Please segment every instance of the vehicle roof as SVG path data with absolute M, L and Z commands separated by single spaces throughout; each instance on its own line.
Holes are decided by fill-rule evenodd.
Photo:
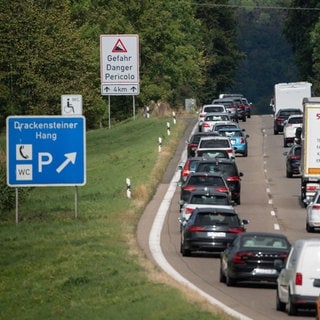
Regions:
M 228 128 L 222 128 L 217 131 L 241 131 L 241 132 L 244 130 L 238 127 L 230 127 Z
M 211 158 L 209 159 L 202 159 L 198 162 L 205 163 L 227 163 L 236 164 L 236 163 L 235 159 L 227 158 Z
M 208 137 L 202 137 L 201 140 L 217 140 L 215 139 L 222 140 L 229 139 L 229 137 L 222 136 L 218 135 L 217 136 L 215 135 Z
M 202 106 L 202 108 L 207 107 L 213 107 L 220 106 L 224 108 L 225 106 L 222 104 L 206 104 Z
M 192 176 L 200 176 L 215 177 L 219 177 L 223 179 L 224 181 L 224 178 L 222 174 L 223 173 L 217 172 L 213 173 L 201 172 L 192 172 L 191 174 L 190 172 L 189 179 Z
M 195 190 L 190 192 L 190 198 L 193 195 L 206 195 L 210 196 L 213 195 L 222 196 L 228 198 L 230 197 L 226 194 L 227 193 L 216 191 L 215 189 L 211 189 L 209 190 Z
M 297 246 L 302 247 L 310 245 L 319 245 L 320 247 L 320 238 L 311 238 L 307 239 L 299 239 L 294 242 L 294 245 Z M 319 250 L 320 252 L 320 248 L 319 246 Z
M 269 236 L 282 238 L 288 240 L 286 236 L 286 235 L 279 233 L 271 232 L 267 232 L 261 231 L 263 232 L 253 231 L 248 231 L 243 234 L 241 233 L 237 236 L 241 237 L 242 236 Z

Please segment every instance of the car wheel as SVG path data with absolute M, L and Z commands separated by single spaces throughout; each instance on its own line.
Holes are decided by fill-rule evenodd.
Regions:
M 277 135 L 278 134 L 278 130 L 274 128 L 274 135 Z
M 289 295 L 287 307 L 287 311 L 288 315 L 296 315 L 297 313 L 297 306 L 294 304 L 293 304 L 290 292 Z
M 284 138 L 283 142 L 283 146 L 286 147 L 288 146 L 287 143 L 286 139 Z
M 243 122 L 246 122 L 246 117 L 244 117 L 243 120 Z
M 314 228 L 312 227 L 307 223 L 306 224 L 306 231 L 310 233 L 313 232 L 314 232 Z
M 191 251 L 187 249 L 184 248 L 183 243 L 181 243 L 180 250 L 180 251 L 183 257 L 184 256 L 189 256 L 191 255 Z
M 241 203 L 240 195 L 235 201 L 237 205 L 240 205 Z
M 222 269 L 220 266 L 220 270 L 219 281 L 222 283 L 226 283 L 226 277 L 223 273 Z
M 230 286 L 234 286 L 236 284 L 236 280 L 234 278 L 230 278 L 229 275 L 226 275 L 226 285 L 230 287 Z
M 282 302 L 281 301 L 279 297 L 279 294 L 277 289 L 276 294 L 276 310 L 281 311 L 285 311 L 286 304 Z
M 247 157 L 248 155 L 248 151 L 246 150 L 243 154 L 244 157 Z
M 292 178 L 293 175 L 292 172 L 291 172 L 287 170 L 286 173 L 287 178 Z

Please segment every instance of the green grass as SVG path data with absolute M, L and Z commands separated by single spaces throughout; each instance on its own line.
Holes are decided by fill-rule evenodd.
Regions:
M 15 212 L 1 213 L 0 236 L 0 319 L 87 319 L 131 319 L 182 319 L 186 320 L 227 319 L 231 318 L 221 314 L 213 314 L 196 299 L 192 301 L 180 290 L 156 279 L 162 276 L 150 278 L 150 272 L 158 273 L 157 268 L 150 268 L 138 248 L 134 246 L 136 227 L 145 205 L 151 198 L 174 151 L 177 142 L 187 125 L 178 119 L 177 125 L 171 127 L 171 135 L 167 136 L 166 128 L 167 118 L 151 119 L 139 118 L 119 125 L 113 128 L 87 132 L 87 185 L 78 188 L 79 212 L 75 220 L 74 199 L 75 188 L 71 187 L 43 187 L 33 188 L 24 202 L 19 204 L 19 223 L 15 224 Z M 125 181 L 128 176 L 132 181 L 132 199 L 127 199 Z M 163 138 L 163 151 L 158 153 L 158 136 Z

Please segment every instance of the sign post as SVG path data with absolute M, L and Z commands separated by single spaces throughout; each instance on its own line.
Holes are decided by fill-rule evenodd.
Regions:
M 110 96 L 117 96 L 130 95 L 134 96 L 140 94 L 139 75 L 139 42 L 138 35 L 124 34 L 126 35 L 100 35 L 100 61 L 101 83 L 101 95 L 105 95 L 109 96 L 109 104 L 110 102 Z M 135 119 L 135 106 L 133 106 L 133 111 Z M 110 103 L 109 105 L 109 120 L 110 118 Z

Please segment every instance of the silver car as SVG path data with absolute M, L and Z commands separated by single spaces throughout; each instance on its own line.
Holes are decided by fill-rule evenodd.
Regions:
M 314 232 L 315 228 L 320 228 L 320 189 L 318 189 L 312 200 L 307 206 L 306 210 L 307 210 L 306 224 L 306 228 L 307 232 Z

